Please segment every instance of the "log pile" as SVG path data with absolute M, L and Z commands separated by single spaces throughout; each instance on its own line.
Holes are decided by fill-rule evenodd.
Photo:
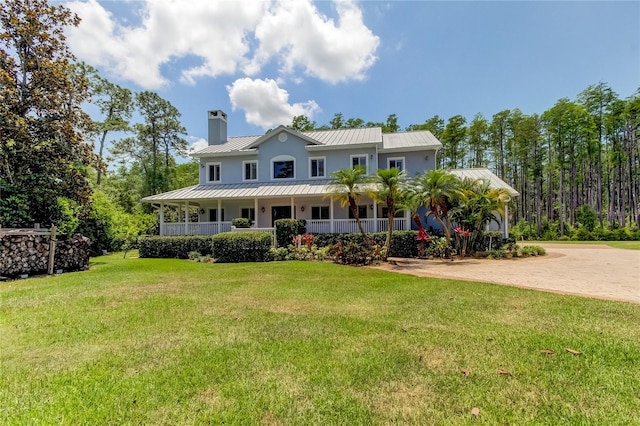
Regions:
M 37 235 L 19 235 L 5 234 L 0 237 L 0 276 L 13 277 L 24 275 L 46 274 L 48 267 L 50 244 L 49 236 Z M 66 240 L 60 240 L 56 242 L 54 262 L 54 270 L 72 271 L 89 269 L 89 249 L 90 243 L 89 239 L 78 234 Z

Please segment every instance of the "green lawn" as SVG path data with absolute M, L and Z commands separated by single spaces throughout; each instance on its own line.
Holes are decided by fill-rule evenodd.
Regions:
M 0 283 L 0 405 L 0 424 L 320 424 L 640 424 L 640 305 L 573 297 L 487 284 L 425 278 L 323 263 L 207 264 L 176 260 L 122 259 L 120 254 L 93 259 L 91 271 Z M 478 420 L 472 420 L 472 408 L 480 409 Z M 579 350 L 582 355 L 571 355 L 564 348 Z M 552 348 L 554 356 L 540 352 Z
M 606 245 L 615 248 L 636 250 L 640 250 L 640 241 L 540 241 L 540 243 L 557 244 L 587 244 Z M 535 241 L 526 241 L 522 242 L 518 241 L 519 244 L 524 245 L 525 243 L 529 244 L 535 244 Z

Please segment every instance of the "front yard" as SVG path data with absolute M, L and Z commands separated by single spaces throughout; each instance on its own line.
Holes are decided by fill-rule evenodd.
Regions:
M 488 284 L 408 276 L 382 271 L 314 262 L 284 262 L 257 264 L 208 264 L 166 259 L 124 259 L 118 254 L 94 259 L 91 271 L 0 283 L 1 395 L 0 424 L 285 424 L 640 424 L 640 401 L 637 396 L 640 379 L 640 305 L 558 295 Z

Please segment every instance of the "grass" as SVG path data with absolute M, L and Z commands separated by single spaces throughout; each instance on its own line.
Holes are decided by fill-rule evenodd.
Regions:
M 177 260 L 125 259 L 119 254 L 94 259 L 91 271 L 0 283 L 0 368 L 0 424 L 374 424 L 640 424 L 640 369 L 640 305 L 551 294 L 489 284 L 422 278 L 369 269 L 360 269 L 323 263 L 285 262 L 258 264 L 204 264 Z M 470 411 L 478 406 L 480 415 L 474 422 Z M 567 347 L 583 352 L 576 356 L 564 351 Z M 554 349 L 556 355 L 545 355 L 541 349 Z
M 615 248 L 635 250 L 640 250 L 640 241 L 559 241 L 553 240 L 555 241 L 539 241 L 540 243 L 555 244 L 582 244 L 595 245 L 606 245 L 610 247 Z M 537 241 L 524 241 L 522 242 L 518 241 L 518 244 L 522 245 L 526 243 L 530 243 L 530 245 L 534 245 Z

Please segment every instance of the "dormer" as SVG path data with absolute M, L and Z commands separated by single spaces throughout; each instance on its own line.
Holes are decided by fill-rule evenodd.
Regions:
M 218 145 L 223 144 L 227 142 L 227 114 L 220 110 L 215 110 L 211 111 L 208 111 L 208 145 Z

